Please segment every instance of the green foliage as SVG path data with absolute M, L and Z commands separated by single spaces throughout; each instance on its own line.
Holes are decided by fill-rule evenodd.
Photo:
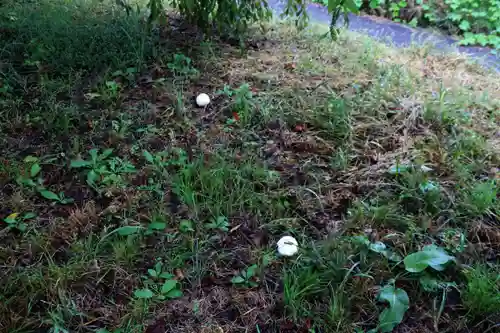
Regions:
M 41 174 L 41 170 L 40 162 L 38 158 L 33 156 L 28 156 L 23 160 L 24 164 L 24 171 L 22 171 L 16 179 L 16 182 L 20 185 L 29 187 L 34 188 L 42 185 L 43 181 Z
M 232 278 L 231 281 L 233 284 L 249 288 L 258 286 L 258 284 L 255 280 L 255 276 L 257 272 L 258 268 L 258 266 L 254 264 L 243 270 L 237 275 Z
M 330 32 L 333 38 L 339 35 L 340 30 L 335 26 L 342 15 L 344 22 L 343 24 L 347 26 L 349 22 L 348 13 L 359 13 L 359 6 L 357 5 L 355 0 L 328 0 L 328 6 L 327 4 L 328 11 L 332 18 L 330 22 Z
M 219 31 L 225 33 L 229 32 L 239 37 L 253 24 L 266 22 L 272 17 L 272 13 L 270 9 L 267 1 L 254 0 L 244 1 L 222 0 L 173 0 L 172 5 L 189 21 L 207 31 L 215 25 Z M 339 31 L 334 25 L 343 14 L 346 25 L 348 22 L 347 12 L 357 13 L 359 7 L 354 0 L 328 0 L 328 12 L 332 15 L 331 28 L 332 33 L 336 36 Z M 304 27 L 307 23 L 308 19 L 307 12 L 304 8 L 308 2 L 304 0 L 287 0 L 285 6 L 283 15 L 295 17 L 298 27 Z M 149 22 L 151 23 L 164 18 L 163 4 L 161 0 L 149 0 L 148 7 L 150 11 Z
M 406 1 L 401 1 L 397 2 L 391 2 L 389 8 L 391 12 L 393 20 L 397 22 L 399 22 L 401 21 L 399 17 L 400 17 L 400 13 L 402 9 L 406 8 L 408 4 L 407 3 Z
M 141 299 L 152 299 L 154 298 L 158 300 L 172 299 L 182 297 L 182 293 L 179 282 L 175 280 L 173 275 L 165 271 L 162 262 L 158 261 L 153 268 L 148 269 L 148 276 L 143 277 L 146 288 L 140 289 L 136 289 L 134 292 L 134 297 Z
M 233 90 L 229 85 L 225 85 L 223 90 L 217 92 L 231 98 L 231 105 L 233 113 L 233 117 L 228 119 L 227 124 L 231 125 L 240 122 L 243 126 L 248 125 L 251 121 L 252 116 L 252 112 L 255 107 L 255 103 L 253 99 L 253 94 L 248 83 L 244 83 L 237 88 Z
M 74 200 L 71 198 L 66 198 L 64 192 L 62 192 L 58 193 L 58 194 L 46 189 L 40 189 L 39 192 L 41 196 L 49 200 L 57 202 L 61 204 L 65 204 L 72 203 Z
M 164 217 L 160 215 L 157 215 L 153 216 L 150 222 L 147 227 L 147 230 L 145 231 L 145 235 L 150 235 L 155 233 L 164 231 L 167 226 L 167 224 Z
M 411 254 L 405 257 L 404 261 L 405 269 L 410 272 L 417 273 L 424 271 L 429 266 L 434 269 L 438 271 L 442 271 L 447 263 L 454 260 L 454 257 L 447 254 L 446 251 L 434 245 L 426 245 L 421 252 L 419 251 Z
M 178 9 L 183 16 L 193 23 L 207 30 L 213 22 L 221 32 L 227 29 L 232 29 L 227 31 L 235 31 L 239 33 L 245 31 L 251 24 L 267 20 L 271 17 L 267 2 L 257 1 L 207 0 L 173 0 L 172 4 Z M 161 1 L 153 0 L 149 3 L 152 5 Z
M 122 12 L 113 8 L 114 2 L 110 0 L 100 1 L 92 1 L 34 0 L 27 6 L 24 1 L 17 1 L 11 5 L 0 8 L 0 18 L 2 22 L 2 29 L 13 32 L 2 36 L 7 39 L 1 52 L 3 59 L 12 59 L 16 65 L 38 68 L 50 68 L 50 76 L 68 75 L 76 69 L 88 71 L 99 70 L 108 67 L 118 68 L 131 67 L 141 63 L 152 54 L 154 42 L 151 35 L 147 34 L 142 25 L 140 15 L 134 12 L 127 16 Z M 19 55 L 25 55 L 23 63 L 19 64 Z
M 193 222 L 190 220 L 181 220 L 179 224 L 179 231 L 182 233 L 187 233 L 194 232 Z
M 368 249 L 376 253 L 378 253 L 382 255 L 391 261 L 398 262 L 402 261 L 402 257 L 398 254 L 396 253 L 386 246 L 386 244 L 380 241 L 374 242 L 370 242 L 367 236 L 354 236 L 353 238 L 355 242 L 356 242 L 363 245 L 368 247 Z
M 466 271 L 467 282 L 466 289 L 463 291 L 462 296 L 464 303 L 472 316 L 483 317 L 488 314 L 495 313 L 500 311 L 500 270 L 497 268 L 490 268 L 486 266 L 477 266 Z
M 86 183 L 97 191 L 101 191 L 101 187 L 108 187 L 113 186 L 124 187 L 124 182 L 123 175 L 136 172 L 136 167 L 129 162 L 117 157 L 111 157 L 113 150 L 112 148 L 108 148 L 99 153 L 99 149 L 90 149 L 89 151 L 90 159 L 87 160 L 81 159 L 72 160 L 70 164 L 71 168 L 87 170 Z
M 26 221 L 30 219 L 36 218 L 36 214 L 32 212 L 28 212 L 20 216 L 18 213 L 13 213 L 4 218 L 4 222 L 7 224 L 7 228 L 10 229 L 16 229 L 22 232 L 26 231 L 27 227 L 27 225 Z
M 454 23 L 464 35 L 461 44 L 478 44 L 482 46 L 492 46 L 498 50 L 500 47 L 500 0 L 444 0 L 450 10 L 447 14 L 446 19 Z
M 500 0 L 444 0 L 444 7 L 442 1 L 426 0 L 415 0 L 415 7 L 409 7 L 409 2 L 402 0 L 370 0 L 368 3 L 368 8 L 374 10 L 378 10 L 377 14 L 381 13 L 396 22 L 405 22 L 412 26 L 432 24 L 462 35 L 461 44 L 466 45 L 477 45 L 494 47 L 494 54 L 500 49 Z M 422 13 L 419 17 L 411 15 L 408 18 L 402 15 L 403 10 L 409 13 L 418 13 L 421 9 Z M 330 8 L 330 4 L 339 2 L 328 0 L 315 0 Z M 354 1 L 355 7 L 359 9 L 362 5 L 362 1 Z M 354 12 L 351 8 L 352 3 L 349 3 L 348 10 Z
M 403 289 L 397 288 L 392 285 L 388 285 L 383 287 L 380 291 L 378 295 L 378 300 L 380 301 L 389 303 L 389 306 L 383 310 L 379 316 L 379 328 L 381 332 L 391 332 L 398 324 L 402 322 L 405 313 L 409 308 L 409 299 L 407 293 Z
M 212 221 L 206 224 L 205 225 L 206 228 L 210 230 L 218 230 L 224 232 L 228 232 L 229 230 L 229 224 L 228 219 L 224 216 L 219 216 L 217 217 L 212 219 Z
M 192 59 L 182 54 L 175 54 L 172 61 L 167 64 L 167 67 L 173 72 L 175 76 L 182 77 L 191 78 L 198 75 L 199 71 L 195 68 L 194 68 L 192 63 Z
M 470 216 L 476 216 L 491 213 L 495 211 L 495 207 L 497 207 L 498 203 L 497 192 L 498 194 L 498 184 L 494 181 L 483 181 L 479 182 L 475 182 L 472 187 L 468 189 L 462 193 L 463 197 L 462 203 L 465 211 L 469 212 Z

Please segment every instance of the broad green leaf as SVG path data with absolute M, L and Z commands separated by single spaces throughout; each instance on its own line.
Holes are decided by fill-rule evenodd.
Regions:
M 174 289 L 165 294 L 166 297 L 172 299 L 182 297 L 183 294 L 181 290 L 177 289 Z
M 27 212 L 29 213 L 25 213 L 23 216 L 24 219 L 31 219 L 37 216 L 36 215 L 36 214 L 32 212 Z
M 454 260 L 454 257 L 449 255 L 442 249 L 434 245 L 430 245 L 423 248 L 423 250 L 409 255 L 404 259 L 405 269 L 410 272 L 417 273 L 423 271 L 429 266 L 436 270 L 440 271 L 444 269 L 444 265 L 449 262 Z
M 142 226 L 124 226 L 116 229 L 115 230 L 118 234 L 122 236 L 126 236 L 138 233 L 142 228 L 143 230 Z
M 4 220 L 5 222 L 10 223 L 15 222 L 16 219 L 19 215 L 19 213 L 12 213 L 8 215 Z
M 341 4 L 341 0 L 328 0 L 328 12 L 331 13 Z
M 392 174 L 399 174 L 407 172 L 410 170 L 411 170 L 411 166 L 407 165 L 394 165 L 389 169 L 389 173 Z
M 26 231 L 27 227 L 27 224 L 26 224 L 22 222 L 21 222 L 17 224 L 16 227 L 19 231 L 23 232 Z
M 153 277 L 157 277 L 158 275 L 156 271 L 152 269 L 148 269 L 148 274 Z
M 249 266 L 246 271 L 246 275 L 247 279 L 253 277 L 255 274 L 258 268 L 259 267 L 255 264 L 250 266 Z
M 231 281 L 234 284 L 240 284 L 245 282 L 246 280 L 241 276 L 236 276 L 232 278 Z
M 470 30 L 471 26 L 469 22 L 466 20 L 464 20 L 460 22 L 459 27 L 462 31 L 466 31 Z
M 165 273 L 161 273 L 159 276 L 160 278 L 167 279 L 171 279 L 175 276 L 174 275 L 170 273 L 164 272 Z
M 70 164 L 70 167 L 73 168 L 82 168 L 91 166 L 92 164 L 91 162 L 83 160 L 72 160 Z
M 369 246 L 370 250 L 375 252 L 378 253 L 384 253 L 382 252 L 386 251 L 386 246 L 383 242 L 377 241 L 378 242 L 371 243 Z
M 87 182 L 88 184 L 93 186 L 99 178 L 99 176 L 94 170 L 90 170 L 87 174 Z
M 177 284 L 177 281 L 175 280 L 168 280 L 164 282 L 161 289 L 161 293 L 165 295 L 166 294 L 175 288 Z
M 440 190 L 439 189 L 438 185 L 431 181 L 425 181 L 419 185 L 419 190 L 420 188 L 421 192 L 426 193 L 436 191 Z
M 367 236 L 361 235 L 356 235 L 358 236 L 353 236 L 352 238 L 356 243 L 368 246 L 370 245 L 370 241 Z
M 136 298 L 145 299 L 149 299 L 153 297 L 153 293 L 151 290 L 147 289 L 140 289 L 134 291 L 134 295 Z
M 38 158 L 34 156 L 30 156 L 32 155 L 25 157 L 23 161 L 26 163 L 29 163 L 38 162 Z
M 150 163 L 154 163 L 154 158 L 152 154 L 146 150 L 145 151 L 144 149 L 143 154 L 147 162 L 148 161 Z
M 381 332 L 391 332 L 398 324 L 402 322 L 405 313 L 409 307 L 409 299 L 407 293 L 403 289 L 397 288 L 391 285 L 387 285 L 380 290 L 378 297 L 379 301 L 384 301 L 389 303 L 389 307 L 383 310 L 379 317 L 380 328 Z
M 32 178 L 37 176 L 40 173 L 41 169 L 40 165 L 37 163 L 35 164 L 33 164 L 30 171 L 30 175 Z
M 193 226 L 193 224 L 191 220 L 181 220 L 181 221 L 179 225 L 179 230 L 184 233 L 188 232 L 192 232 L 194 231 Z
M 345 0 L 343 4 L 344 8 L 353 13 L 358 13 L 359 11 L 358 7 L 355 2 L 354 0 Z
M 390 250 L 387 250 L 382 253 L 387 259 L 391 261 L 398 262 L 402 261 L 403 259 L 400 255 Z
M 105 149 L 99 157 L 99 160 L 105 160 L 107 158 L 112 154 L 114 149 L 112 148 L 107 148 L 109 149 Z
M 47 199 L 55 201 L 59 201 L 59 196 L 55 193 L 51 191 L 47 190 L 43 190 L 39 191 L 40 195 Z
M 166 227 L 166 223 L 162 222 L 153 222 L 148 225 L 149 229 L 154 230 L 164 230 Z

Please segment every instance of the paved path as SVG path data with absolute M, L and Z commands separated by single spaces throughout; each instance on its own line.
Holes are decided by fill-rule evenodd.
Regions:
M 436 49 L 444 52 L 457 49 L 461 52 L 467 54 L 483 63 L 488 67 L 493 68 L 500 73 L 500 57 L 492 54 L 489 48 L 470 46 L 458 46 L 458 41 L 450 36 L 445 35 L 432 31 L 420 28 L 414 28 L 393 22 L 387 19 L 364 16 L 360 16 L 349 14 L 349 29 L 367 34 L 382 41 L 386 41 L 400 47 L 406 47 L 414 43 L 420 44 L 425 43 L 430 43 L 435 45 Z M 322 23 L 329 24 L 331 18 L 324 6 L 314 4 L 308 5 L 308 11 L 311 21 Z M 284 5 L 280 0 L 269 0 L 269 5 L 276 14 L 282 13 Z

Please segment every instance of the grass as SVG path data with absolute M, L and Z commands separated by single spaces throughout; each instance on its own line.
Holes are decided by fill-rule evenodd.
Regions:
M 319 26 L 300 32 L 284 21 L 266 25 L 266 38 L 259 29 L 243 50 L 218 37 L 206 38 L 172 14 L 166 24 L 147 34 L 140 14 L 128 16 L 108 2 L 49 1 L 9 2 L 0 7 L 1 60 L 0 251 L 0 331 L 10 332 L 366 332 L 383 331 L 406 332 L 494 332 L 499 319 L 499 271 L 498 130 L 500 103 L 498 76 L 456 55 L 440 56 L 421 48 L 395 49 L 346 31 L 336 42 L 321 37 L 326 28 Z M 276 254 L 276 243 L 284 234 L 296 237 L 300 248 L 298 255 L 286 259 Z M 203 91 L 213 99 L 206 108 L 197 108 L 193 99 Z

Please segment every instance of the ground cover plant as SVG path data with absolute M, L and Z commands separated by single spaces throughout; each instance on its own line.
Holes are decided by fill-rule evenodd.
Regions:
M 447 33 L 460 36 L 460 43 L 464 45 L 476 45 L 492 47 L 492 52 L 496 54 L 500 48 L 500 2 L 496 0 L 410 0 L 355 0 L 356 7 L 364 13 L 388 18 L 394 21 L 408 24 L 414 26 L 435 27 Z M 314 2 L 328 6 L 330 0 L 318 0 Z
M 161 23 L 148 23 L 147 15 L 107 1 L 52 1 L 9 2 L 0 6 L 0 188 L 0 331 L 12 333 L 44 332 L 150 332 L 496 332 L 500 321 L 499 208 L 498 192 L 500 78 L 457 55 L 434 55 L 428 48 L 394 49 L 358 35 L 340 32 L 335 40 L 324 37 L 329 27 L 313 27 L 300 31 L 286 21 L 249 27 L 252 37 L 239 40 L 198 29 L 172 11 Z M 300 250 L 292 257 L 279 257 L 275 243 L 285 235 L 296 237 Z M 198 93 L 209 93 L 212 102 L 201 109 L 194 103 Z

